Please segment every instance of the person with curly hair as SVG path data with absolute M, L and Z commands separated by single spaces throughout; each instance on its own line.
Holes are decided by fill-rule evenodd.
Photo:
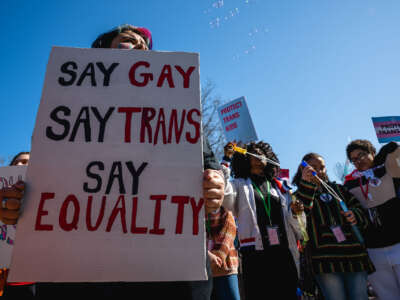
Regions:
M 353 232 L 352 225 L 356 225 L 360 230 L 364 230 L 368 224 L 368 219 L 359 201 L 340 185 L 330 181 L 326 172 L 325 162 L 321 155 L 314 153 L 308 153 L 303 158 L 293 179 L 293 184 L 297 186 L 296 197 L 303 202 L 307 217 L 308 235 L 310 239 L 306 247 L 306 251 L 309 258 L 308 265 L 318 284 L 326 300 L 367 300 L 367 275 L 374 271 L 374 267 L 362 243 Z M 345 213 L 336 197 L 340 198 L 345 203 L 349 210 Z
M 224 207 L 232 211 L 237 219 L 240 250 L 242 261 L 242 274 L 245 300 L 260 299 L 262 294 L 273 299 L 297 299 L 296 295 L 298 280 L 298 274 L 293 256 L 290 247 L 296 248 L 296 240 L 302 235 L 296 218 L 301 209 L 289 204 L 287 197 L 281 189 L 280 183 L 276 178 L 276 165 L 280 163 L 270 144 L 263 142 L 257 143 L 250 143 L 244 146 L 247 151 L 246 155 L 237 152 L 233 154 L 231 165 L 234 178 L 227 186 L 224 202 Z
M 393 231 L 400 226 L 400 219 L 397 214 L 400 209 L 400 167 L 396 159 L 400 160 L 400 149 L 397 143 L 392 142 L 382 147 L 378 154 L 371 142 L 367 140 L 357 139 L 348 144 L 346 151 L 347 157 L 354 165 L 356 169 L 346 177 L 345 186 L 360 202 L 367 211 L 370 219 L 370 224 L 364 234 L 367 250 L 376 268 L 376 272 L 370 275 L 368 279 L 379 298 L 385 300 L 400 299 L 400 236 Z

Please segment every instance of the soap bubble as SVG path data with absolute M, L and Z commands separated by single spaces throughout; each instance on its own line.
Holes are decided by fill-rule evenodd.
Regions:
M 224 1 L 223 0 L 219 0 L 219 1 L 213 3 L 212 6 L 215 8 L 220 8 L 224 5 Z

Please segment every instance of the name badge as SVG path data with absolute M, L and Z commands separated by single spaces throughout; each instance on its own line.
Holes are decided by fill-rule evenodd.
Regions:
M 346 238 L 341 228 L 341 226 L 331 226 L 331 229 L 338 243 L 340 243 L 346 240 Z
M 268 241 L 270 246 L 279 245 L 280 245 L 279 236 L 279 228 L 276 226 L 267 226 Z

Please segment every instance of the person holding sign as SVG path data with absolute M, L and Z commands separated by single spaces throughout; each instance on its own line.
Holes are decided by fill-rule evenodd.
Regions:
M 21 152 L 14 156 L 14 157 L 11 161 L 10 166 L 27 166 L 30 158 L 30 152 Z
M 367 300 L 367 274 L 374 272 L 374 267 L 363 245 L 358 239 L 350 225 L 356 225 L 362 230 L 367 227 L 368 220 L 359 202 L 340 185 L 330 182 L 326 173 L 325 161 L 319 154 L 309 153 L 304 156 L 292 182 L 297 186 L 296 197 L 303 202 L 307 218 L 309 240 L 305 251 L 309 252 L 311 268 L 326 300 Z M 344 212 L 338 198 L 346 204 L 349 210 Z
M 222 205 L 222 199 L 219 201 L 215 199 L 206 202 L 205 204 L 207 216 L 206 221 L 207 241 L 208 255 L 211 262 L 211 265 L 213 277 L 213 292 L 212 299 L 221 300 L 240 300 L 238 281 L 237 272 L 238 274 L 238 255 L 234 243 L 236 236 L 236 226 L 234 218 L 231 212 L 226 210 Z
M 11 225 L 15 225 L 19 217 L 20 211 L 20 200 L 23 196 L 24 184 L 22 181 L 18 182 L 10 188 L 4 188 L 0 190 L 0 200 L 1 204 L 0 211 L 0 219 L 4 224 Z M 10 166 L 16 166 L 27 165 L 29 160 L 30 154 L 29 152 L 19 152 L 11 161 Z
M 296 246 L 296 240 L 301 234 L 296 217 L 298 211 L 293 211 L 288 205 L 288 201 L 274 178 L 276 174 L 277 157 L 268 143 L 260 142 L 245 144 L 244 149 L 235 147 L 241 151 L 233 154 L 231 166 L 234 178 L 227 186 L 224 202 L 224 207 L 232 211 L 237 219 L 238 227 L 238 234 L 242 259 L 245 300 L 260 299 L 260 295 L 270 296 L 275 299 L 297 299 L 296 295 L 298 278 L 295 261 L 290 248 Z M 229 149 L 225 150 L 225 155 L 229 155 Z M 283 282 L 285 287 L 281 288 Z
M 110 48 L 125 49 L 152 50 L 152 39 L 150 31 L 145 28 L 137 27 L 126 24 L 118 27 L 110 31 L 99 36 L 92 44 L 92 48 Z M 223 198 L 224 190 L 224 178 L 221 172 L 219 171 L 220 167 L 213 154 L 210 148 L 207 140 L 203 137 L 203 157 L 205 170 L 203 180 L 203 192 L 205 203 Z M 210 299 L 212 287 L 211 272 L 208 265 L 207 271 L 210 280 L 202 282 L 174 283 L 158 284 L 158 287 L 162 288 L 166 291 L 173 290 L 178 293 L 189 293 L 188 299 Z M 154 284 L 149 283 L 146 289 L 152 289 L 157 288 Z M 184 295 L 178 295 L 180 298 Z
M 203 228 L 199 228 L 199 216 L 203 216 L 203 203 L 213 199 L 222 199 L 224 194 L 224 178 L 221 172 L 216 169 L 220 168 L 205 140 L 204 148 L 203 198 L 198 185 L 201 184 L 201 135 L 199 77 L 196 71 L 196 85 L 189 87 L 190 70 L 198 67 L 197 54 L 185 55 L 184 60 L 188 59 L 187 64 L 194 64 L 197 67 L 190 66 L 184 71 L 179 65 L 174 66 L 183 84 L 175 89 L 181 93 L 185 91 L 184 88 L 190 88 L 191 92 L 187 99 L 191 106 L 192 113 L 189 113 L 183 121 L 188 121 L 186 126 L 191 126 L 191 128 L 186 128 L 189 131 L 194 128 L 192 132 L 183 132 L 180 145 L 189 146 L 185 149 L 190 149 L 198 153 L 194 159 L 190 159 L 190 151 L 185 160 L 193 162 L 191 166 L 180 165 L 175 172 L 174 166 L 181 158 L 179 154 L 185 147 L 177 147 L 182 131 L 175 127 L 176 130 L 172 131 L 171 140 L 175 134 L 174 145 L 170 149 L 177 149 L 174 159 L 167 166 L 163 162 L 158 162 L 159 169 L 153 168 L 150 174 L 155 174 L 160 168 L 165 175 L 162 179 L 161 174 L 157 183 L 157 177 L 152 177 L 148 184 L 142 184 L 145 190 L 151 193 L 153 188 L 157 189 L 157 184 L 163 186 L 166 191 L 160 191 L 156 198 L 151 198 L 152 194 L 145 194 L 147 199 L 156 201 L 146 202 L 143 206 L 152 207 L 155 212 L 152 224 L 145 228 L 142 222 L 141 226 L 136 224 L 136 212 L 141 219 L 148 216 L 142 213 L 137 204 L 140 199 L 138 197 L 132 197 L 132 204 L 129 204 L 129 208 L 133 209 L 130 217 L 131 222 L 129 233 L 137 236 L 130 236 L 122 234 L 128 233 L 125 216 L 125 187 L 123 181 L 123 171 L 116 169 L 119 166 L 125 167 L 120 160 L 129 157 L 138 159 L 141 156 L 146 158 L 138 170 L 130 160 L 126 163 L 130 175 L 132 175 L 132 196 L 137 195 L 138 176 L 147 164 L 154 158 L 154 161 L 163 156 L 160 154 L 163 147 L 159 147 L 160 143 L 166 144 L 166 131 L 159 128 L 151 131 L 150 116 L 144 112 L 141 124 L 143 125 L 143 141 L 137 141 L 141 146 L 137 148 L 129 144 L 131 136 L 129 129 L 129 112 L 137 108 L 129 107 L 131 98 L 126 100 L 125 97 L 113 100 L 116 103 L 124 103 L 118 114 L 118 118 L 125 117 L 125 126 L 118 128 L 122 130 L 121 139 L 117 141 L 122 146 L 123 150 L 106 153 L 112 149 L 98 147 L 98 152 L 80 150 L 84 159 L 95 159 L 90 156 L 104 157 L 114 155 L 116 161 L 113 162 L 107 187 L 102 180 L 95 180 L 99 184 L 94 186 L 90 182 L 84 182 L 85 179 L 78 179 L 75 177 L 65 182 L 61 187 L 59 183 L 62 181 L 47 177 L 53 188 L 56 189 L 58 184 L 66 195 L 68 185 L 80 193 L 95 193 L 103 188 L 108 195 L 113 187 L 113 193 L 118 196 L 106 228 L 104 223 L 103 231 L 98 235 L 108 235 L 111 238 L 111 235 L 122 237 L 121 239 L 125 246 L 118 247 L 118 244 L 106 243 L 104 238 L 95 238 L 95 232 L 93 240 L 80 237 L 83 244 L 94 253 L 90 258 L 94 261 L 87 264 L 87 268 L 81 268 L 79 246 L 70 242 L 70 245 L 67 245 L 69 241 L 63 238 L 64 236 L 73 236 L 80 220 L 84 220 L 79 217 L 84 215 L 84 210 L 80 209 L 80 197 L 73 194 L 66 197 L 61 207 L 58 201 L 47 201 L 48 208 L 38 205 L 37 213 L 29 210 L 29 213 L 34 212 L 28 217 L 28 209 L 25 212 L 22 222 L 36 220 L 28 229 L 40 235 L 44 243 L 53 242 L 59 237 L 64 241 L 66 246 L 72 245 L 79 255 L 69 257 L 72 263 L 68 264 L 65 269 L 69 269 L 68 276 L 58 271 L 63 269 L 63 263 L 65 262 L 57 257 L 55 252 L 51 256 L 54 262 L 51 266 L 54 269 L 48 272 L 46 268 L 36 271 L 35 265 L 38 262 L 32 263 L 24 255 L 22 243 L 17 244 L 14 252 L 13 260 L 24 262 L 26 265 L 29 265 L 29 276 L 26 270 L 23 269 L 24 263 L 15 264 L 20 266 L 19 271 L 11 272 L 11 277 L 20 278 L 24 277 L 44 282 L 73 282 L 73 283 L 40 283 L 38 294 L 41 296 L 53 296 L 53 295 L 63 294 L 64 296 L 80 294 L 94 296 L 112 294 L 114 296 L 130 294 L 140 298 L 142 294 L 148 299 L 158 298 L 163 291 L 167 290 L 175 295 L 175 299 L 208 299 L 211 292 L 211 281 L 202 280 L 198 282 L 192 280 L 206 277 L 206 271 L 204 266 L 205 254 L 204 236 L 198 234 L 203 232 Z M 149 30 L 125 24 L 99 36 L 92 46 L 94 48 L 136 49 L 137 50 L 148 50 L 152 48 L 152 38 Z M 99 134 L 96 143 L 107 143 L 104 140 L 105 125 L 115 107 L 108 107 L 108 114 L 102 118 L 97 107 L 81 107 L 81 112 L 71 132 L 69 141 L 76 141 L 80 139 L 86 141 L 83 147 L 79 149 L 93 149 L 95 147 L 91 138 L 89 114 L 94 114 L 99 124 Z M 195 255 L 185 254 L 182 258 L 185 262 L 193 261 L 193 271 L 187 269 L 176 259 L 168 259 L 169 256 L 175 258 L 184 250 L 181 247 L 174 252 L 171 251 L 163 251 L 163 247 L 156 242 L 164 238 L 169 249 L 174 249 L 164 234 L 164 228 L 160 228 L 160 219 L 161 204 L 168 201 L 163 202 L 161 200 L 166 200 L 167 191 L 177 190 L 178 196 L 168 195 L 169 207 L 173 207 L 173 211 L 178 211 L 174 221 L 177 223 L 172 223 L 168 217 L 167 221 L 164 221 L 165 227 L 169 228 L 168 235 L 181 244 L 186 240 L 185 237 L 190 236 L 186 239 L 194 242 L 188 249 L 195 250 Z M 65 115 L 69 116 L 70 107 L 58 106 L 50 113 L 50 119 L 65 129 L 64 134 L 47 125 L 45 131 L 38 131 L 39 139 L 33 144 L 33 151 L 40 151 L 40 142 L 47 139 L 54 143 L 64 140 L 72 127 L 60 121 L 57 111 L 65 112 Z M 107 70 L 101 61 L 95 64 L 90 62 L 77 81 L 76 85 L 80 86 L 82 82 L 89 84 L 93 87 L 97 85 L 93 68 L 99 69 L 103 77 L 103 86 L 110 86 L 110 74 L 119 63 L 112 63 Z M 110 58 L 116 54 L 126 57 L 132 56 L 166 59 L 168 55 L 163 53 L 140 53 L 141 51 L 124 52 L 124 51 L 93 50 L 88 51 L 84 49 L 67 49 L 66 51 L 86 53 L 78 58 L 86 61 L 91 60 L 92 53 L 99 53 Z M 63 87 L 71 86 L 77 78 L 75 62 L 68 61 L 61 64 L 59 71 L 65 75 L 59 77 L 56 86 L 64 91 Z M 190 207 L 193 216 L 193 228 L 190 228 L 190 234 L 183 234 L 181 239 L 183 217 L 180 208 Z M 33 176 L 32 179 L 38 185 L 35 187 L 41 196 L 36 198 L 36 194 L 31 196 L 35 199 L 26 204 L 34 206 L 34 201 L 39 198 L 42 204 L 50 198 L 57 199 L 54 191 L 53 193 L 42 192 L 38 177 Z M 96 267 L 97 267 L 95 242 L 103 257 L 107 255 L 106 263 L 99 261 L 98 265 L 103 266 L 108 263 L 107 267 L 103 267 L 98 273 Z M 186 282 L 159 283 L 151 282 L 141 285 L 141 283 L 131 284 L 130 281 L 173 280 L 171 278 L 175 278 L 175 280 L 191 280 Z M 169 84 L 168 67 L 164 67 L 164 76 L 159 80 L 161 86 L 165 79 L 166 84 L 165 89 L 172 88 L 173 83 Z M 181 171 L 191 175 L 175 185 L 181 187 L 181 190 L 175 187 L 171 178 L 179 178 Z M 132 76 L 125 77 L 125 88 L 130 88 L 129 82 L 137 87 L 141 87 L 139 82 Z M 120 96 L 132 97 L 132 94 L 123 93 L 123 86 L 115 84 L 109 88 L 116 92 L 120 91 Z M 92 234 L 88 232 L 93 230 L 94 224 L 83 221 L 84 234 Z M 111 230 L 115 219 L 120 217 L 122 232 L 117 232 L 117 229 Z M 67 219 L 68 207 L 75 207 L 74 216 L 72 223 Z M 161 128 L 165 128 L 164 111 L 160 108 L 160 113 L 159 123 Z M 39 171 L 41 168 L 40 164 L 34 164 L 34 160 L 28 170 L 28 173 L 38 174 L 35 172 L 34 166 L 38 166 Z M 66 258 L 72 252 L 59 243 L 56 245 L 61 248 Z M 92 179 L 100 177 L 93 177 L 93 169 L 87 168 L 86 176 Z M 102 161 L 93 162 L 102 172 L 105 164 Z M 152 95 L 144 91 L 149 102 L 158 102 L 158 97 L 152 100 Z M 123 262 L 126 260 L 128 263 L 135 260 L 141 266 L 137 268 Z M 54 224 L 46 224 L 45 219 L 54 217 Z M 43 231 L 54 231 L 50 233 L 51 239 L 41 234 Z M 182 183 L 189 182 L 191 186 L 194 182 L 197 186 L 193 187 L 182 186 Z M 159 149 L 158 155 L 144 149 Z M 180 54 L 171 54 L 172 59 L 177 56 L 178 60 L 182 59 Z M 81 104 L 80 98 L 74 98 L 78 108 Z M 185 194 L 196 193 L 196 199 L 191 198 Z M 145 107 L 143 111 L 152 112 L 156 109 Z M 76 133 L 79 131 L 79 128 L 85 128 L 82 136 Z M 106 97 L 107 92 L 99 93 L 99 98 Z M 108 282 L 107 283 L 83 283 L 84 281 Z M 140 242 L 133 245 L 139 239 L 149 248 L 142 246 Z M 53 211 L 60 212 L 59 217 L 54 217 Z M 64 55 L 57 56 L 57 54 L 54 54 L 55 61 Z M 42 251 L 39 246 L 35 248 L 36 253 Z M 54 203 L 55 209 L 51 212 L 49 208 Z M 183 209 L 183 213 L 186 215 L 188 214 L 188 209 Z M 122 255 L 108 255 L 113 253 L 125 253 Z M 60 53 L 60 48 L 54 50 L 53 53 Z M 45 108 L 47 98 L 42 98 Z M 60 232 L 56 232 L 55 225 L 61 229 Z M 146 78 L 149 79 L 153 75 L 148 73 Z M 83 254 L 82 263 L 87 263 Z M 90 99 L 92 90 L 87 91 Z M 147 253 L 161 253 L 156 256 Z M 145 257 L 145 259 L 139 261 L 138 257 Z M 187 221 L 184 228 L 189 228 Z M 114 284 L 107 281 L 118 281 Z M 171 117 L 171 125 L 175 118 Z M 56 158 L 61 152 L 55 153 Z M 126 284 L 119 281 L 129 281 Z M 45 170 L 52 170 L 52 166 Z M 101 202 L 110 205 L 104 200 Z M 171 269 L 171 278 L 168 277 Z M 116 138 L 114 135 L 108 139 Z M 155 86 L 160 91 L 163 89 Z M 47 120 L 48 114 L 44 114 Z M 185 196 L 179 196 L 182 192 Z M 46 258 L 42 256 L 41 259 L 45 260 Z M 148 246 L 153 243 L 153 247 Z M 40 277 L 35 274 L 40 273 Z M 53 176 L 48 173 L 47 176 Z
M 368 278 L 374 290 L 380 299 L 400 299 L 400 235 L 396 234 L 396 230 L 400 225 L 400 220 L 398 214 L 400 210 L 400 149 L 397 143 L 391 142 L 381 148 L 377 155 L 376 150 L 370 141 L 358 139 L 349 143 L 346 149 L 347 157 L 354 165 L 356 169 L 345 178 L 345 186 L 360 202 L 364 208 L 368 209 L 368 214 L 371 221 L 364 235 L 368 252 L 376 268 L 376 272 L 372 274 Z
M 2 204 L 0 210 L 0 220 L 5 224 L 11 225 L 12 224 L 16 224 L 19 214 L 20 206 L 20 200 L 23 196 L 24 186 L 23 182 L 19 181 L 10 188 L 0 190 L 0 201 Z M 27 282 L 7 283 L 7 276 L 10 269 L 0 270 L 1 291 L 4 287 L 4 297 L 15 297 L 19 296 L 24 297 L 34 296 L 34 288 L 33 283 Z M 11 161 L 9 166 L 25 166 L 29 164 L 30 152 L 19 152 Z M 9 226 L 8 227 L 7 233 L 11 235 L 14 240 L 15 229 Z
M 17 223 L 20 213 L 21 200 L 23 196 L 24 186 L 24 182 L 18 182 L 9 188 L 4 188 L 0 190 L 0 200 L 1 204 L 0 211 L 0 221 L 8 225 L 14 225 Z

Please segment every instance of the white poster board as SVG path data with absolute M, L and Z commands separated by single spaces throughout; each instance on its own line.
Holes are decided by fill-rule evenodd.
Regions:
M 27 174 L 27 187 L 24 212 L 19 222 L 9 281 L 57 282 L 154 281 L 206 280 L 204 218 L 202 194 L 202 156 L 199 69 L 199 54 L 107 49 L 84 49 L 53 47 L 48 64 L 44 87 L 33 136 L 31 157 Z
M 218 113 L 225 137 L 228 142 L 239 142 L 248 143 L 252 141 L 256 141 L 258 139 L 246 102 L 245 97 L 240 97 L 225 104 L 218 107 Z
M 15 237 L 16 225 L 6 225 L 0 221 L 0 268 L 9 268 L 10 265 L 12 252 L 15 241 Z M 24 180 L 27 166 L 8 166 L 6 167 L 0 167 L 0 189 L 10 187 L 16 183 L 20 180 Z

